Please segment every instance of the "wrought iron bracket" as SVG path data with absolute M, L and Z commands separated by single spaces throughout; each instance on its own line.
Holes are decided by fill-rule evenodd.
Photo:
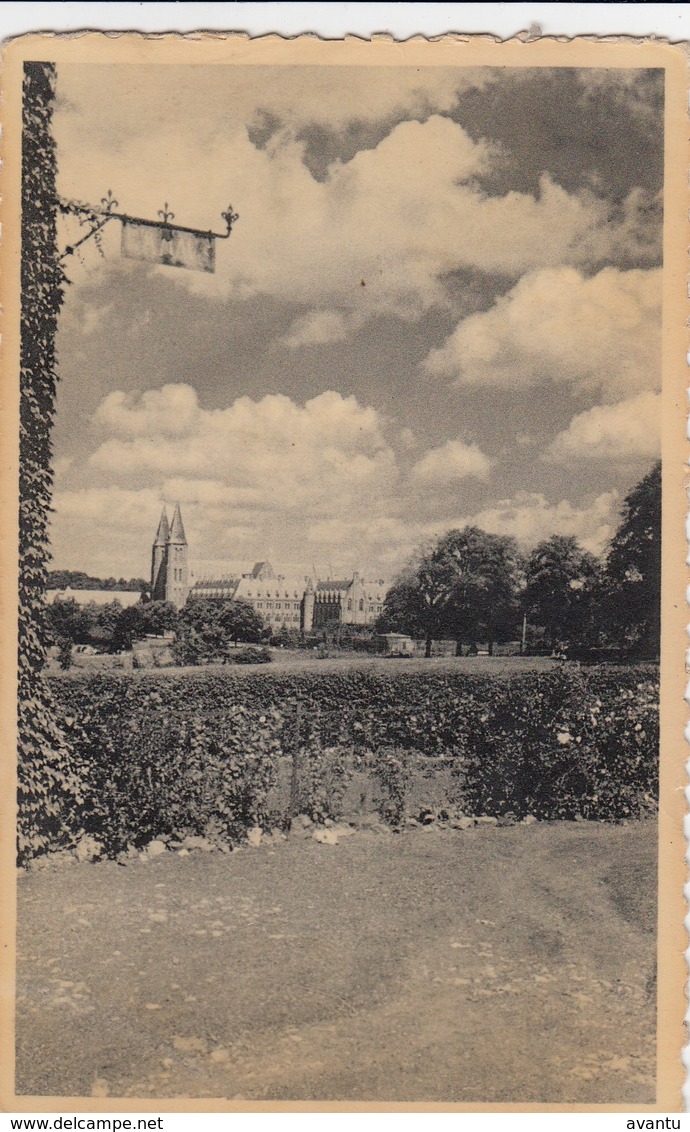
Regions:
M 81 239 L 66 247 L 59 259 L 61 261 L 74 254 L 77 249 L 99 233 L 110 220 L 118 220 L 123 223 L 133 223 L 162 229 L 161 235 L 164 240 L 171 241 L 175 231 L 225 240 L 230 236 L 233 226 L 239 218 L 239 214 L 233 211 L 231 204 L 221 215 L 226 225 L 226 232 L 218 232 L 187 227 L 170 223 L 175 217 L 166 201 L 163 209 L 158 211 L 158 215 L 161 219 L 156 221 L 132 216 L 114 211 L 120 203 L 114 197 L 110 189 L 107 195 L 101 199 L 100 209 L 77 201 L 59 200 L 59 209 L 63 214 L 78 216 L 80 225 L 90 224 L 90 229 Z

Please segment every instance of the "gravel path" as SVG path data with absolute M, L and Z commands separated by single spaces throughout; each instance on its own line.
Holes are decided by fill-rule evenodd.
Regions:
M 20 877 L 17 1048 L 17 1093 L 43 1095 L 386 1101 L 606 1103 L 632 1107 L 654 1100 L 654 981 L 656 834 L 654 822 L 616 826 L 564 823 L 466 830 L 418 829 L 395 835 L 381 828 L 359 830 L 334 845 L 319 844 L 303 831 L 277 846 L 222 853 L 165 854 L 149 862 L 78 864 L 33 871 Z

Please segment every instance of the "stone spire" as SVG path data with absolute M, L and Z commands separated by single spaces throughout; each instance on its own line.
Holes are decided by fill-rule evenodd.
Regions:
M 179 503 L 176 503 L 172 522 L 167 540 L 169 543 L 187 546 L 187 542 L 182 521 Z
M 167 546 L 169 538 L 169 528 L 166 509 L 164 506 L 152 549 L 151 582 L 151 595 L 153 600 L 166 600 Z
M 154 546 L 165 546 L 169 539 L 169 527 L 166 508 L 164 506 L 162 513 L 157 532 L 154 542 Z
M 166 567 L 166 588 L 165 599 L 170 602 L 179 610 L 186 602 L 189 592 L 188 547 L 181 516 L 179 503 L 176 503 L 172 522 L 169 530 L 167 544 L 165 549 Z

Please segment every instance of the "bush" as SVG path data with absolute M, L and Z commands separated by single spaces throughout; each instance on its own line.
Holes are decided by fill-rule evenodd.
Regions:
M 187 633 L 178 636 L 172 647 L 172 653 L 175 664 L 183 666 L 199 666 L 206 658 L 206 648 L 204 642 L 199 633 L 192 629 Z
M 384 749 L 373 763 L 372 769 L 374 776 L 385 792 L 378 802 L 378 811 L 383 820 L 395 826 L 399 825 L 405 815 L 405 805 L 411 778 L 411 771 L 407 752 L 393 749 Z
M 195 598 L 188 601 L 178 614 L 176 627 L 177 639 L 174 653 L 176 662 L 185 665 L 198 665 L 219 660 L 227 661 L 232 658 L 231 642 L 255 642 L 260 641 L 264 627 L 261 617 L 246 602 L 230 600 L 219 600 L 211 598 Z
M 564 669 L 545 674 L 530 682 L 529 696 L 518 681 L 501 683 L 494 687 L 490 703 L 475 700 L 469 705 L 462 757 L 455 769 L 461 781 L 461 794 L 470 812 L 521 817 L 529 814 L 543 818 L 621 819 L 637 815 L 653 806 L 658 786 L 658 683 L 633 668 L 620 670 L 603 668 L 585 673 L 577 669 Z
M 110 854 L 165 834 L 215 836 L 229 843 L 243 836 L 247 828 L 266 822 L 269 793 L 274 784 L 279 747 L 280 720 L 277 713 L 262 714 L 236 703 L 199 713 L 193 703 L 177 703 L 175 711 L 155 687 L 155 679 L 137 681 L 117 675 L 70 682 L 80 694 L 81 703 L 69 700 L 82 728 L 74 740 L 80 761 L 82 805 L 71 814 L 75 838 L 82 832 L 95 835 Z M 126 685 L 130 681 L 134 695 L 128 695 Z
M 465 813 L 612 820 L 640 815 L 655 804 L 658 770 L 658 672 L 651 666 L 564 668 L 555 670 L 491 676 L 439 671 L 350 669 L 342 672 L 270 670 L 239 673 L 227 668 L 165 673 L 67 673 L 50 677 L 59 714 L 72 725 L 80 800 L 69 816 L 74 833 L 94 833 L 111 851 L 164 833 L 217 831 L 227 841 L 240 837 L 248 826 L 288 820 L 291 814 L 306 811 L 318 820 L 341 816 L 344 794 L 355 771 L 380 787 L 379 809 L 395 825 L 404 814 L 412 779 L 450 777 L 453 794 Z M 291 796 L 279 799 L 280 812 L 269 813 L 269 799 L 281 755 L 294 760 Z
M 268 647 L 254 648 L 248 647 L 243 649 L 233 650 L 229 650 L 227 655 L 230 663 L 239 664 L 264 664 L 271 663 L 273 659 L 271 651 Z
M 323 822 L 327 819 L 336 819 L 342 816 L 343 797 L 355 770 L 356 761 L 346 747 L 322 747 L 316 739 L 293 752 L 294 781 L 296 786 L 296 793 L 291 800 L 291 811 L 307 814 L 314 822 Z

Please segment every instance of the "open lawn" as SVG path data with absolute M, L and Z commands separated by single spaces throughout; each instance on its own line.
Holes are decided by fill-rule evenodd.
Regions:
M 515 672 L 546 671 L 563 662 L 548 657 L 489 656 L 428 658 L 421 657 L 399 658 L 376 656 L 363 653 L 334 653 L 324 659 L 319 659 L 316 654 L 305 650 L 273 648 L 273 662 L 265 665 L 203 665 L 204 670 L 231 669 L 233 673 L 257 673 L 315 671 L 325 673 L 351 669 L 380 670 L 386 673 L 401 671 L 410 672 L 446 671 L 482 675 L 492 674 L 503 675 Z M 75 654 L 73 668 L 63 674 L 54 661 L 50 667 L 51 674 L 68 676 L 72 673 L 105 671 L 123 669 L 123 659 L 128 666 L 130 658 L 113 655 L 86 656 Z M 163 668 L 135 670 L 133 674 L 157 672 L 178 674 L 185 671 L 199 672 L 199 667 L 189 668 L 168 666 Z
M 464 657 L 413 657 L 405 658 L 377 656 L 355 652 L 339 654 L 335 652 L 323 660 L 305 650 L 273 648 L 273 664 L 265 666 L 267 670 L 281 670 L 289 667 L 290 671 L 314 670 L 338 671 L 345 667 L 379 669 L 387 673 L 403 670 L 412 672 L 429 671 L 455 671 L 472 674 L 499 674 L 537 670 L 542 671 L 550 668 L 559 662 L 549 657 L 490 656 Z
M 319 844 L 300 826 L 284 841 L 233 852 L 165 853 L 154 860 L 73 864 L 30 871 L 19 879 L 17 1086 L 18 1093 L 129 1097 L 203 1096 L 265 1100 L 609 1103 L 628 1108 L 654 1101 L 656 827 L 652 821 L 613 825 L 565 822 L 455 830 L 432 826 L 396 834 L 370 821 L 333 845 Z

